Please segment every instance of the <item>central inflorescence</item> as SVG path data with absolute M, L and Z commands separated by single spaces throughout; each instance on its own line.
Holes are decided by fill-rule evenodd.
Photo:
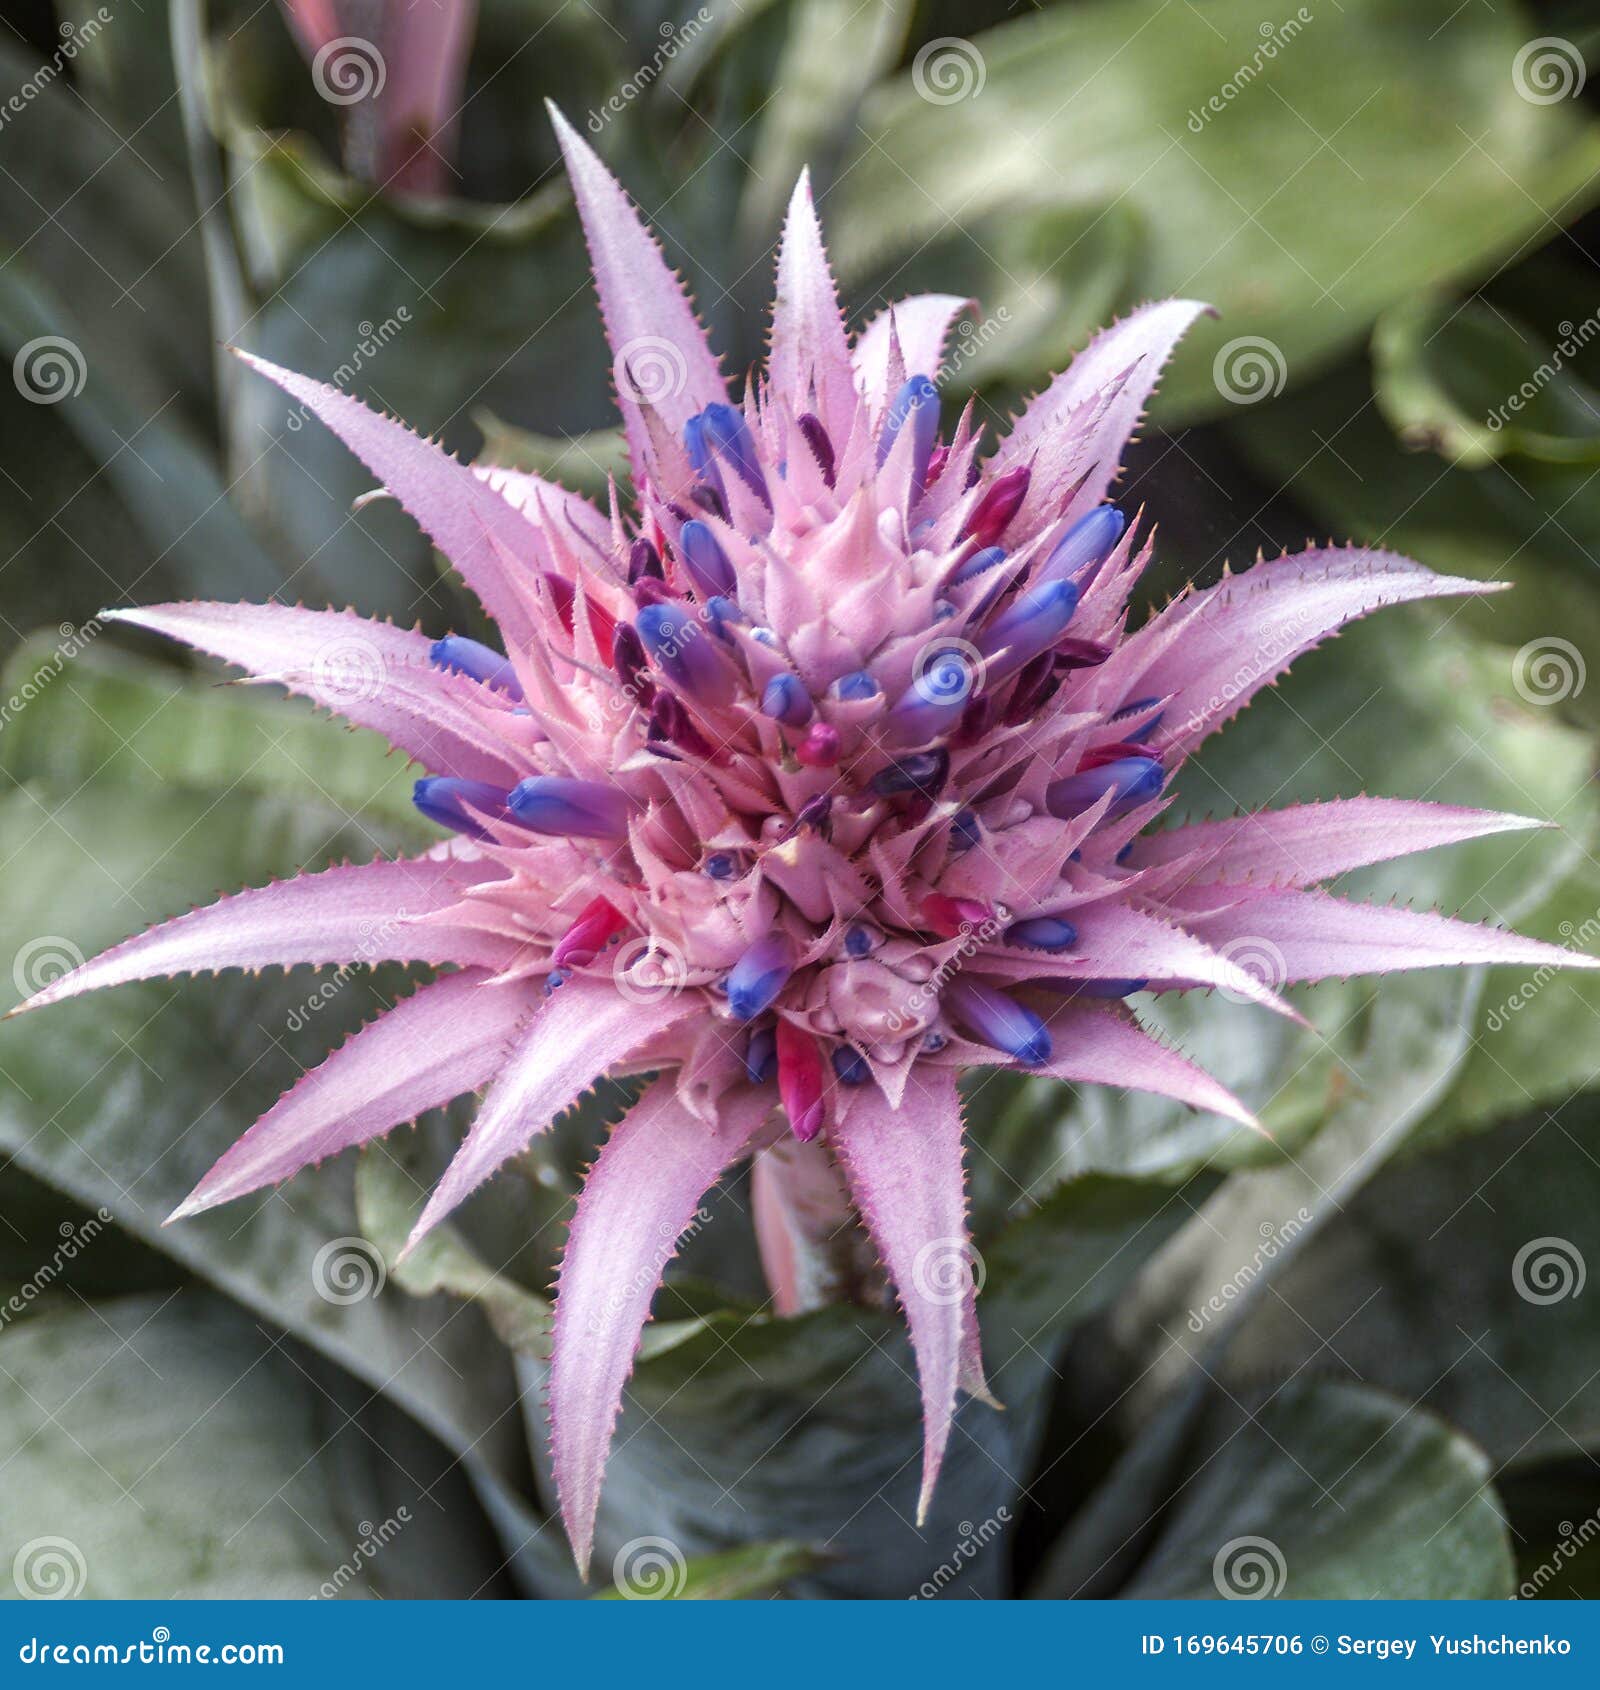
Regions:
M 1104 675 L 1136 566 L 1122 515 L 1111 505 L 1032 499 L 1028 464 L 981 463 L 970 410 L 944 442 L 937 387 L 926 375 L 904 376 L 904 353 L 891 335 L 884 360 L 887 404 L 850 390 L 826 417 L 763 393 L 697 410 L 674 437 L 655 432 L 655 482 L 642 487 L 639 532 L 626 542 L 570 530 L 579 568 L 543 575 L 543 638 L 592 756 L 530 730 L 528 777 L 510 788 L 450 775 L 418 782 L 417 805 L 523 871 L 533 932 L 547 929 L 554 886 L 568 903 L 575 874 L 594 891 L 550 952 L 547 991 L 580 970 L 608 972 L 624 992 L 695 988 L 740 1044 L 749 1079 L 778 1082 L 796 1135 L 811 1139 L 821 1127 L 824 1066 L 846 1087 L 877 1077 L 898 1095 L 912 1061 L 981 1062 L 984 1047 L 1030 1064 L 1050 1055 L 1050 1031 L 1015 988 L 1123 995 L 1139 982 L 1098 978 L 1074 964 L 1072 906 L 1124 873 L 1116 859 L 1151 814 L 1164 782 L 1161 699 L 1108 699 Z M 487 647 L 452 635 L 434 645 L 434 662 L 496 692 L 509 714 L 525 705 L 514 665 Z

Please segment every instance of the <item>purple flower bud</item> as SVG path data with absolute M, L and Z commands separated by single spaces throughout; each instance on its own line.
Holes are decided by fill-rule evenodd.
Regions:
M 1157 708 L 1161 702 L 1160 698 L 1151 696 L 1126 703 L 1111 716 L 1110 721 L 1126 727 L 1139 738 L 1146 738 L 1156 730 L 1164 717 L 1165 711 Z
M 935 650 L 926 662 L 921 663 L 914 682 L 890 709 L 885 723 L 894 739 L 905 745 L 926 744 L 958 726 L 978 681 L 971 661 L 962 651 L 952 646 Z
M 524 701 L 524 691 L 509 659 L 481 642 L 458 635 L 447 635 L 435 641 L 430 649 L 430 660 L 436 666 L 448 672 L 462 674 L 502 692 L 519 702 Z
M 631 586 L 642 578 L 664 579 L 664 571 L 660 556 L 655 547 L 649 539 L 642 536 L 635 539 L 630 546 L 626 578 Z
M 973 981 L 957 980 L 945 989 L 942 1001 L 955 1020 L 974 1038 L 1004 1052 L 1023 1064 L 1036 1067 L 1049 1059 L 1052 1048 L 1050 1033 L 1037 1015 L 995 988 Z
M 853 959 L 860 959 L 869 955 L 874 947 L 874 936 L 872 930 L 860 923 L 855 923 L 846 931 L 844 943 L 847 955 Z
M 777 1064 L 776 1038 L 775 1029 L 770 1025 L 751 1030 L 745 1047 L 744 1062 L 747 1079 L 752 1084 L 762 1084 L 770 1082 L 776 1076 Z
M 736 1019 L 749 1022 L 770 1007 L 786 984 L 795 966 L 795 954 L 792 942 L 783 933 L 772 933 L 750 945 L 736 962 L 726 977 L 725 985 L 729 1007 Z
M 814 712 L 812 700 L 798 677 L 791 673 L 785 672 L 773 676 L 763 690 L 760 707 L 764 715 L 789 727 L 803 727 L 809 722 Z
M 707 856 L 702 866 L 704 873 L 711 879 L 720 881 L 735 878 L 738 872 L 738 860 L 732 852 L 716 852 Z
M 691 520 L 681 527 L 678 544 L 679 554 L 698 595 L 703 600 L 716 596 L 732 596 L 737 590 L 737 580 L 732 566 L 715 534 L 707 524 L 698 520 Z
M 948 752 L 942 750 L 915 754 L 888 765 L 876 773 L 869 783 L 872 791 L 882 797 L 915 792 L 929 798 L 936 797 L 948 774 L 950 761 Z
M 613 667 L 626 692 L 641 703 L 647 703 L 656 690 L 648 676 L 645 652 L 636 630 L 628 623 L 620 623 L 615 630 L 612 655 Z
M 733 693 L 732 677 L 724 661 L 712 647 L 703 627 L 684 606 L 656 603 L 641 610 L 635 625 L 641 641 L 662 672 L 686 693 L 714 704 L 726 703 Z
M 1142 978 L 1103 978 L 1037 977 L 1030 980 L 1030 985 L 1065 996 L 1102 999 L 1119 999 L 1145 989 L 1149 982 Z
M 706 600 L 705 607 L 706 615 L 713 633 L 725 640 L 729 638 L 726 630 L 730 625 L 742 625 L 748 620 L 734 600 L 723 595 L 714 595 Z
M 696 757 L 711 757 L 714 748 L 698 730 L 681 700 L 671 693 L 658 692 L 652 703 L 648 737 L 653 741 L 670 743 Z
M 810 413 L 803 413 L 796 420 L 798 429 L 818 462 L 825 484 L 831 488 L 835 485 L 836 459 L 832 442 L 819 418 Z
M 849 1045 L 837 1045 L 832 1048 L 831 1060 L 834 1071 L 841 1084 L 854 1087 L 867 1083 L 871 1076 L 869 1065 L 861 1053 Z
M 1019 674 L 1001 719 L 1008 726 L 1032 719 L 1054 695 L 1060 684 L 1053 651 L 1045 651 L 1030 661 Z
M 726 512 L 726 495 L 703 412 L 689 418 L 684 427 L 684 445 L 692 467 L 704 486 L 693 490 L 692 497 L 707 489 L 713 492 L 722 511 Z
M 1077 930 L 1071 922 L 1058 917 L 1034 917 L 1014 923 L 1006 930 L 1007 942 L 1021 947 L 1052 952 L 1066 950 L 1077 942 Z
M 868 670 L 858 670 L 845 675 L 834 682 L 831 690 L 837 700 L 845 702 L 869 699 L 879 694 L 878 682 Z
M 627 796 L 614 787 L 601 782 L 558 776 L 535 776 L 521 781 L 509 794 L 509 806 L 514 818 L 535 832 L 552 836 L 612 839 L 624 838 L 633 806 Z
M 749 489 L 764 502 L 770 504 L 761 457 L 742 413 L 727 403 L 714 403 L 701 412 L 697 420 L 701 425 L 700 438 L 707 449 L 715 452 L 732 467 Z
M 902 429 L 909 425 L 913 431 L 912 484 L 914 491 L 920 492 L 925 484 L 930 457 L 936 441 L 940 421 L 938 389 L 927 375 L 914 375 L 907 380 L 889 404 L 880 432 L 877 447 L 877 465 L 881 469 L 886 462 Z
M 959 586 L 967 583 L 1003 562 L 1007 554 L 1002 547 L 991 545 L 975 551 L 966 559 L 949 579 L 947 586 Z
M 1091 511 L 1072 525 L 1051 552 L 1039 572 L 1038 578 L 1040 582 L 1075 578 L 1107 557 L 1119 541 L 1126 526 L 1126 518 L 1114 505 L 1102 505 Z
M 1159 761 L 1146 757 L 1123 757 L 1066 777 L 1051 784 L 1046 790 L 1047 808 L 1056 816 L 1066 818 L 1092 806 L 1108 791 L 1115 793 L 1114 804 L 1138 803 L 1155 797 L 1161 792 L 1166 773 Z
M 490 837 L 488 831 L 467 807 L 491 817 L 507 819 L 507 793 L 505 789 L 486 782 L 449 777 L 425 777 L 414 782 L 413 799 L 415 807 L 430 820 L 472 838 L 482 840 Z
M 958 851 L 965 851 L 978 844 L 981 838 L 981 826 L 972 810 L 963 810 L 952 819 L 950 841 L 951 849 Z
M 988 673 L 991 680 L 1018 669 L 1041 652 L 1053 646 L 1067 626 L 1078 605 L 1078 590 L 1068 581 L 1046 581 L 1027 589 L 980 632 L 975 643 L 980 653 L 992 660 Z

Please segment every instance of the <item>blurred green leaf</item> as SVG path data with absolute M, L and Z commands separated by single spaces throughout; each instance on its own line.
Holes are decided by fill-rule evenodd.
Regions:
M 1213 1599 L 1219 1595 L 1319 1599 L 1508 1598 L 1513 1584 L 1510 1545 L 1481 1451 L 1432 1415 L 1365 1387 L 1299 1378 L 1266 1393 L 1216 1407 L 1207 1418 L 1152 1550 L 1120 1595 L 1132 1599 Z
M 1344 1206 L 1276 1280 L 1274 1294 L 1258 1303 L 1229 1348 L 1226 1378 L 1235 1389 L 1239 1380 L 1309 1367 L 1336 1369 L 1430 1406 L 1482 1443 L 1497 1463 L 1525 1463 L 1600 1448 L 1600 1378 L 1595 1374 L 1593 1272 L 1600 1271 L 1600 1106 L 1589 1098 L 1388 1167 Z
M 1273 26 L 1253 0 L 1172 9 L 1161 0 L 1101 0 L 1033 15 L 954 43 L 932 44 L 912 73 L 876 90 L 864 106 L 863 135 L 833 198 L 835 251 L 851 276 L 892 264 L 930 238 L 1005 216 L 1020 223 L 1120 202 L 1137 213 L 1146 239 L 1120 303 L 1179 292 L 1217 305 L 1222 320 L 1197 327 L 1166 380 L 1157 416 L 1189 418 L 1226 411 L 1239 394 L 1229 375 L 1233 359 L 1264 353 L 1270 388 L 1303 378 L 1362 335 L 1381 311 L 1433 283 L 1482 271 L 1600 194 L 1600 134 L 1575 101 L 1534 104 L 1520 96 L 1511 73 L 1517 51 L 1536 31 L 1518 6 L 1458 6 L 1454 0 L 1348 0 L 1337 12 L 1300 10 Z M 1011 285 L 997 262 L 980 299 L 1003 298 Z M 1072 291 L 1075 259 L 1061 256 L 1059 287 Z
M 813 1569 L 822 1558 L 804 1543 L 780 1540 L 674 1563 L 657 1548 L 630 1559 L 624 1552 L 617 1557 L 617 1569 L 628 1574 L 627 1582 L 596 1594 L 595 1600 L 654 1598 L 689 1600 L 758 1600 L 781 1593 L 789 1582 Z
M 0 1335 L 0 1462 L 6 1470 L 6 1507 L 0 1546 L 19 1595 L 154 1598 L 459 1597 L 503 1594 L 500 1551 L 462 1476 L 444 1452 L 366 1391 L 354 1391 L 308 1354 L 263 1332 L 249 1316 L 204 1293 L 182 1292 L 61 1308 Z
M 1379 406 L 1406 448 L 1433 450 L 1459 468 L 1474 469 L 1509 453 L 1559 463 L 1600 464 L 1600 395 L 1563 366 L 1561 350 L 1544 350 L 1525 327 L 1478 300 L 1459 304 L 1426 299 L 1398 305 L 1379 318 L 1374 333 L 1375 392 Z

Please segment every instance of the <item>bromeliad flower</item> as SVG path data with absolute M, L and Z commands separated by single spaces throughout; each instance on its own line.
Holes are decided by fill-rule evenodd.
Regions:
M 209 1172 L 178 1216 L 259 1190 L 467 1092 L 483 1091 L 477 1118 L 418 1220 L 413 1242 L 438 1224 L 606 1073 L 650 1076 L 587 1176 L 558 1277 L 549 1383 L 554 1468 L 571 1546 L 586 1567 L 611 1431 L 656 1286 L 709 1186 L 752 1155 L 757 1233 L 780 1313 L 830 1295 L 828 1238 L 846 1201 L 862 1221 L 905 1308 L 926 1415 L 922 1506 L 939 1473 L 959 1389 L 986 1396 L 972 1275 L 943 1271 L 967 1251 L 959 1073 L 974 1064 L 1155 1092 L 1253 1126 L 1249 1109 L 1139 1024 L 1129 994 L 1211 987 L 1290 1016 L 1277 984 L 1457 963 L 1590 965 L 1582 955 L 1434 914 L 1350 904 L 1316 883 L 1384 857 L 1533 824 L 1520 818 L 1367 796 L 1151 832 L 1183 760 L 1305 650 L 1380 605 L 1490 590 L 1381 552 L 1313 549 L 1188 593 L 1130 633 L 1128 599 L 1152 546 L 1106 497 L 1161 365 L 1200 307 L 1180 300 L 1146 307 L 1094 341 L 987 455 L 970 410 L 944 434 L 936 383 L 943 341 L 965 302 L 949 295 L 906 299 L 847 341 L 805 179 L 796 188 L 779 252 L 769 367 L 732 395 L 683 292 L 617 183 L 557 118 L 611 341 L 635 485 L 603 512 L 536 476 L 469 468 L 338 390 L 249 359 L 339 434 L 442 550 L 497 624 L 505 649 L 284 605 L 185 604 L 118 614 L 333 707 L 423 765 L 415 803 L 451 836 L 421 857 L 334 868 L 224 899 L 125 942 L 38 994 L 34 1005 L 157 974 L 390 959 L 452 968 L 359 1032 L 284 1096 Z M 1243 939 L 1281 959 L 1270 983 L 1236 960 Z

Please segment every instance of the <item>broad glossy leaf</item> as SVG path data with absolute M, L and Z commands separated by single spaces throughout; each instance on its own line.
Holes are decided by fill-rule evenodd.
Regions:
M 1509 67 L 1532 31 L 1518 11 L 1427 0 L 1401 7 L 1365 0 L 1267 28 L 1254 0 L 1173 9 L 1158 0 L 1111 0 L 1032 15 L 944 48 L 953 74 L 941 85 L 929 60 L 875 93 L 863 111 L 863 138 L 840 182 L 840 255 L 853 275 L 972 220 L 1126 201 L 1139 215 L 1148 238 L 1122 304 L 1177 292 L 1217 304 L 1222 320 L 1200 327 L 1166 379 L 1158 415 L 1173 417 L 1225 412 L 1242 385 L 1241 350 L 1253 350 L 1262 392 L 1304 376 L 1361 335 L 1381 310 L 1431 283 L 1486 267 L 1597 192 L 1600 140 L 1574 100 L 1533 106 L 1517 92 Z M 1000 276 L 984 297 L 1006 291 Z
M 1481 1450 L 1427 1411 L 1359 1386 L 1302 1378 L 1213 1409 L 1205 1419 L 1153 1545 L 1121 1596 L 1132 1598 L 1268 1598 L 1333 1599 L 1506 1598 L 1512 1593 L 1510 1545 Z
M 1426 1404 L 1480 1441 L 1497 1463 L 1528 1463 L 1600 1448 L 1600 1384 L 1594 1366 L 1595 1301 L 1600 1292 L 1600 1104 L 1591 1097 L 1393 1164 L 1355 1195 L 1275 1281 L 1275 1294 L 1262 1300 L 1239 1328 L 1227 1357 L 1229 1380 L 1306 1367 L 1346 1374 Z
M 66 1306 L 0 1333 L 0 1463 L 7 1473 L 0 1550 L 13 1585 L 0 1594 L 125 1598 L 490 1596 L 504 1594 L 500 1551 L 453 1457 L 384 1402 L 211 1294 L 193 1290 Z

